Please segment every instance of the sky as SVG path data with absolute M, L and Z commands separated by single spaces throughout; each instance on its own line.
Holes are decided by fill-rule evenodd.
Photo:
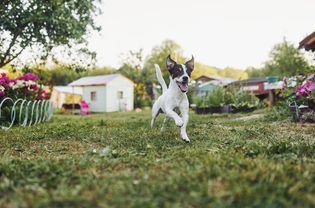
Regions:
M 315 30 L 315 0 L 309 0 L 184 0 L 103 0 L 101 7 L 103 14 L 96 17 L 96 22 L 102 27 L 102 31 L 89 37 L 90 49 L 97 51 L 97 66 L 120 67 L 122 56 L 130 50 L 138 51 L 142 47 L 145 56 L 151 52 L 152 48 L 159 45 L 166 39 L 174 40 L 182 47 L 185 56 L 194 55 L 195 61 L 205 64 L 222 68 L 229 67 L 244 69 L 248 67 L 260 67 L 268 59 L 270 51 L 274 45 L 281 42 L 285 39 L 297 46 L 302 39 Z

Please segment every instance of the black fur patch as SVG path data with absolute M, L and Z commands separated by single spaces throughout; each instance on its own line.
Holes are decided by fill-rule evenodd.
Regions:
M 169 71 L 173 79 L 177 77 L 178 77 L 182 76 L 185 72 L 184 67 L 183 69 L 182 65 L 175 64 L 175 66 L 170 70 Z
M 173 60 L 171 58 L 169 54 L 166 61 L 166 64 L 167 68 L 171 75 L 173 79 L 177 77 L 179 77 L 185 74 L 185 70 L 182 65 L 178 64 Z M 194 59 L 192 56 L 192 59 L 186 62 L 185 64 L 186 70 L 186 72 L 190 78 L 191 76 L 191 74 L 194 69 Z
M 189 77 L 191 77 L 191 74 L 193 70 L 192 70 L 189 68 L 188 68 L 186 64 L 185 64 L 187 71 L 186 71 Z

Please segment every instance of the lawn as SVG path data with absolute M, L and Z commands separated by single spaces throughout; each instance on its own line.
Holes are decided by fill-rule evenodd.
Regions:
M 111 113 L 86 116 L 55 115 L 51 122 L 29 128 L 15 127 L 8 131 L 0 130 L 0 207 L 181 207 L 315 207 L 315 126 L 292 123 L 290 121 L 272 122 L 265 119 L 260 111 L 249 114 L 217 115 L 195 115 L 192 111 L 188 129 L 191 143 L 187 144 L 181 141 L 178 130 L 172 122 L 164 135 L 160 135 L 158 126 L 154 130 L 149 129 L 150 113 L 147 111 L 139 113 Z M 162 120 L 160 116 L 157 125 L 161 125 Z

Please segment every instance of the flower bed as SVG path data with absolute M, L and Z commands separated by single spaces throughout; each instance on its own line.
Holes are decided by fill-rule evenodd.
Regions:
M 289 79 L 284 77 L 284 87 L 281 94 L 286 101 L 292 113 L 294 120 L 298 121 L 309 122 L 315 122 L 315 75 L 313 74 L 309 76 L 299 76 L 293 77 Z
M 0 126 L 4 129 L 8 129 L 15 124 L 26 126 L 34 125 L 41 122 L 49 120 L 52 117 L 53 109 L 52 103 L 46 99 L 47 95 L 46 91 L 37 83 L 38 79 L 38 76 L 30 73 L 25 74 L 21 76 L 16 79 L 10 79 L 7 75 L 3 73 L 0 78 Z

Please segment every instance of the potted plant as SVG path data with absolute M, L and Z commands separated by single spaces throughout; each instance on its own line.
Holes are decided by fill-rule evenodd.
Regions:
M 256 96 L 242 91 L 239 91 L 235 93 L 232 99 L 233 101 L 232 105 L 231 103 L 233 113 L 242 112 L 250 112 L 256 109 L 259 104 L 259 100 Z
M 224 102 L 224 89 L 221 87 L 217 87 L 212 90 L 205 96 L 198 97 L 198 96 L 194 98 L 194 102 L 196 105 L 196 106 L 195 110 L 197 114 L 218 113 L 221 113 L 222 111 L 222 106 Z
M 298 76 L 290 78 L 284 78 L 283 80 L 284 84 L 282 92 L 282 96 L 286 101 L 293 115 L 294 120 L 300 121 L 304 121 L 315 122 L 315 75 L 313 74 L 309 76 Z

